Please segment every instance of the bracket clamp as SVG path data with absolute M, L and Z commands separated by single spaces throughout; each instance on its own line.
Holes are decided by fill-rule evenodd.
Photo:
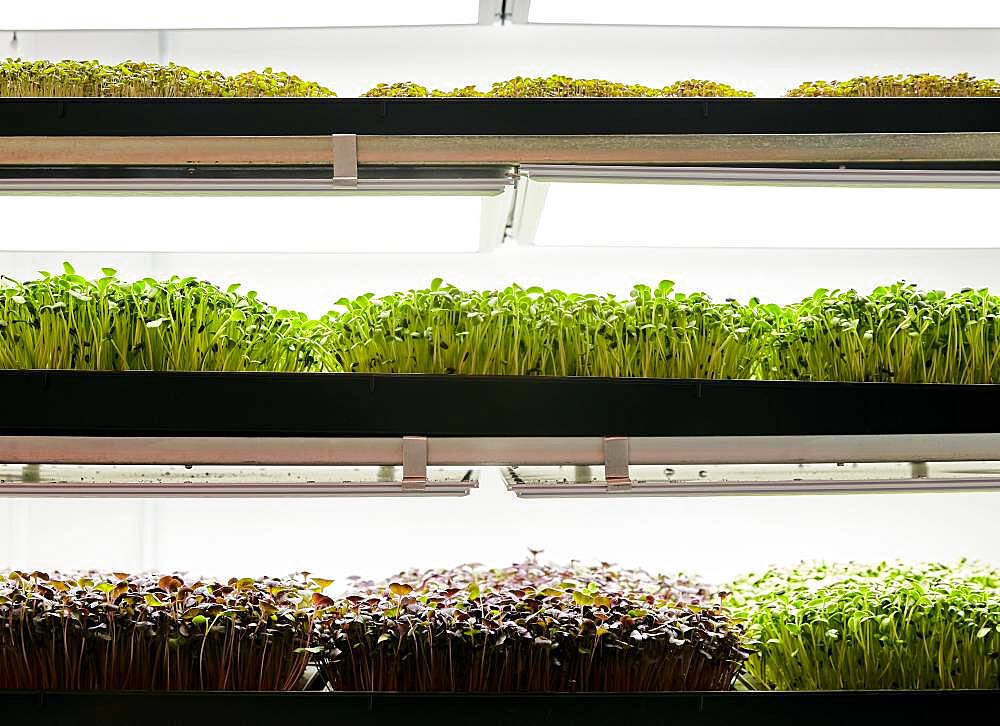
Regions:
M 604 441 L 605 469 L 605 481 L 609 491 L 619 491 L 631 489 L 633 483 L 629 471 L 629 450 L 628 437 L 618 436 L 605 436 Z
M 426 488 L 427 482 L 427 438 L 423 436 L 404 436 L 402 440 L 402 456 L 403 468 L 402 489 L 407 490 L 422 490 Z
M 357 136 L 354 134 L 333 134 L 331 138 L 333 155 L 333 173 L 332 182 L 335 187 L 358 187 Z

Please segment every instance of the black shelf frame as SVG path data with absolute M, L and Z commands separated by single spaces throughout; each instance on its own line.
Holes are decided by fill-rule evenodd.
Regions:
M 444 726 L 634 726 L 699 725 L 840 726 L 847 721 L 854 726 L 897 724 L 952 723 L 966 715 L 995 713 L 1000 705 L 1000 690 L 976 691 L 773 692 L 606 694 L 517 694 L 501 695 L 295 692 L 289 693 L 79 692 L 0 691 L 0 714 L 6 723 L 141 726 L 155 723 L 159 726 L 230 723 L 245 724 L 309 723 L 375 726 L 423 725 Z
M 328 134 L 427 135 L 745 134 L 896 133 L 1000 132 L 1000 98 L 759 98 L 637 99 L 576 98 L 561 99 L 279 98 L 243 99 L 209 98 L 0 98 L 0 136 L 25 136 L 324 135 Z
M 765 381 L 458 376 L 413 374 L 110 372 L 55 370 L 4 370 L 0 372 L 0 399 L 5 402 L 0 435 L 127 436 L 213 436 L 396 437 L 414 435 L 441 437 L 646 436 L 787 436 L 875 434 L 1000 434 L 1000 385 L 843 383 Z

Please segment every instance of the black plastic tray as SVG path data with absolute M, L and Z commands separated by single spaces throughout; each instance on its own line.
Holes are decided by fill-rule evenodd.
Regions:
M 0 691 L 0 717 L 4 723 L 87 726 L 98 724 L 161 726 L 205 724 L 334 724 L 376 726 L 408 726 L 412 724 L 447 726 L 656 726 L 666 725 L 787 726 L 934 724 L 951 724 L 963 719 L 990 719 L 1000 706 L 1000 691 L 964 691 L 757 693 L 753 692 L 707 693 L 542 695 L 380 694 L 322 693 L 88 693 Z
M 439 436 L 699 436 L 1000 433 L 1000 385 L 874 384 L 791 382 L 408 375 L 36 371 L 0 370 L 0 398 L 4 403 L 0 435 L 341 436 L 366 437 L 416 435 Z
M 323 135 L 332 133 L 430 135 L 505 134 L 587 134 L 788 133 L 967 132 L 1000 131 L 1000 98 L 726 98 L 704 99 L 409 99 L 316 98 L 239 99 L 0 98 L 0 135 Z

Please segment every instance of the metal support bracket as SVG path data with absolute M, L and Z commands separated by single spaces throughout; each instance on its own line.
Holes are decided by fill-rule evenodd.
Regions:
M 605 469 L 605 481 L 609 491 L 620 491 L 629 490 L 633 484 L 629 471 L 629 442 L 628 437 L 616 436 L 606 436 L 603 441 L 604 445 Z
M 422 490 L 426 488 L 427 482 L 427 465 L 428 453 L 427 438 L 423 436 L 404 436 L 402 440 L 402 454 L 403 468 L 402 489 L 407 490 Z
M 358 187 L 358 169 L 357 138 L 356 134 L 334 134 L 331 136 L 333 155 L 333 174 L 332 181 L 334 186 L 343 187 Z

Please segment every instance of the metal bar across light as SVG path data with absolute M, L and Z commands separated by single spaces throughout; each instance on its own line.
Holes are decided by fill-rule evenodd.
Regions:
M 864 164 L 1000 162 L 1000 132 L 953 132 L 943 133 L 768 134 L 453 135 L 357 135 L 356 157 L 358 165 L 640 165 L 651 166 L 759 164 L 777 166 L 788 164 Z M 0 136 L 0 166 L 125 165 L 163 165 L 186 166 L 238 165 L 253 166 L 300 165 L 328 166 L 332 165 L 331 136 L 306 136 Z
M 404 462 L 404 439 L 395 437 L 172 437 L 0 436 L 0 462 L 12 464 L 125 464 L 321 466 L 401 466 Z M 893 435 L 751 436 L 627 437 L 627 465 L 858 463 L 922 461 L 1000 461 L 1000 434 L 899 434 Z M 559 465 L 603 465 L 606 460 L 606 437 L 426 437 L 426 466 Z
M 601 182 L 723 184 L 851 185 L 864 186 L 1000 186 L 1000 171 L 982 170 L 872 169 L 844 168 L 800 168 L 752 167 L 746 168 L 693 166 L 687 167 L 599 165 L 522 165 L 518 172 L 533 181 L 544 182 Z
M 477 465 L 605 465 L 615 481 L 570 483 L 560 480 L 525 482 L 508 475 L 508 487 L 520 496 L 593 496 L 613 494 L 676 496 L 977 491 L 1000 490 L 1000 479 L 986 476 L 945 478 L 716 482 L 634 481 L 628 477 L 628 465 L 697 464 L 745 464 L 934 461 L 1000 461 L 1000 434 L 948 434 L 944 435 L 721 437 L 583 437 L 369 438 L 110 437 L 0 436 L 0 462 L 15 464 L 185 464 L 301 466 L 403 466 L 403 479 L 391 482 L 251 483 L 115 483 L 15 482 L 0 485 L 0 496 L 28 497 L 63 496 L 272 496 L 276 497 L 351 496 L 390 494 L 464 494 L 476 482 L 434 482 L 427 479 L 426 466 Z

